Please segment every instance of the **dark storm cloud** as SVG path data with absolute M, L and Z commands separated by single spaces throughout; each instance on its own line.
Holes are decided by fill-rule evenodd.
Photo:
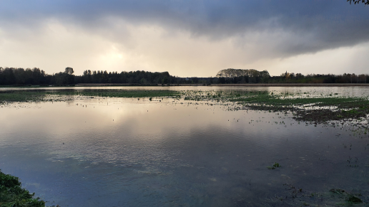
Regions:
M 1 25 L 18 25 L 37 28 L 43 20 L 52 18 L 84 28 L 88 32 L 97 29 L 109 30 L 110 25 L 103 19 L 110 18 L 118 18 L 135 25 L 159 25 L 167 30 L 182 31 L 190 32 L 193 37 L 205 37 L 212 41 L 230 37 L 240 37 L 240 45 L 248 43 L 248 34 L 256 35 L 262 34 L 264 46 L 273 45 L 274 49 L 278 51 L 278 56 L 283 57 L 299 54 L 315 52 L 323 50 L 355 45 L 360 43 L 369 41 L 369 7 L 362 5 L 351 5 L 344 0 L 233 0 L 229 1 L 219 0 L 129 0 L 122 1 L 114 0 L 99 1 L 95 0 L 58 0 L 48 1 L 44 0 L 26 1 L 13 0 L 1 2 L 0 13 Z M 279 34 L 278 38 L 273 34 Z

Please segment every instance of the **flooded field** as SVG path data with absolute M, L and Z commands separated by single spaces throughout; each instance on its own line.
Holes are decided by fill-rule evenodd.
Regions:
M 28 100 L 21 95 L 14 94 L 12 88 L 0 88 L 0 94 L 5 93 L 14 101 L 0 100 L 0 168 L 2 172 L 19 177 L 24 187 L 46 201 L 46 205 L 76 206 L 254 206 L 367 206 L 369 202 L 369 142 L 367 108 L 369 89 L 364 87 L 146 87 L 105 87 L 101 88 L 47 88 L 47 92 L 33 94 Z M 334 115 L 303 117 L 309 109 L 318 114 L 333 111 Z M 112 90 L 131 91 L 129 96 Z M 316 98 L 315 102 L 305 100 Z

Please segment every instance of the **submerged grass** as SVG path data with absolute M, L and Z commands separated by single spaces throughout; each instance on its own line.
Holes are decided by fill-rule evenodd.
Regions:
M 369 100 L 365 98 L 351 97 L 331 97 L 297 98 L 290 97 L 286 98 L 279 96 L 267 94 L 259 94 L 249 97 L 235 98 L 230 100 L 244 105 L 257 110 L 287 111 L 285 110 L 295 111 L 297 116 L 297 120 L 307 121 L 324 122 L 332 120 L 357 119 L 364 117 L 369 113 Z
M 267 168 L 272 170 L 280 167 L 280 164 L 276 162 L 271 166 L 268 166 Z
M 185 97 L 185 100 L 204 101 L 233 102 L 251 109 L 257 110 L 278 111 L 285 112 L 290 111 L 295 114 L 295 119 L 303 121 L 324 122 L 334 120 L 355 119 L 366 118 L 367 114 L 369 114 L 369 102 L 368 98 L 358 97 L 343 97 L 337 96 L 338 94 L 317 95 L 304 93 L 305 94 L 274 94 L 273 92 L 265 91 L 212 91 L 208 92 L 198 91 L 188 91 L 184 93 Z
M 67 96 L 84 96 L 107 97 L 112 97 L 133 98 L 156 97 L 179 97 L 180 95 L 178 91 L 162 90 L 98 90 L 92 89 L 94 90 L 57 90 L 53 91 L 43 90 L 34 90 L 14 91 L 10 91 L 0 92 L 0 103 L 13 102 L 33 102 L 44 101 L 48 95 Z
M 313 192 L 300 188 L 298 188 L 290 184 L 286 183 L 284 185 L 288 193 L 278 197 L 276 195 L 275 199 L 271 199 L 268 206 L 367 206 L 368 198 L 367 194 L 356 193 L 348 192 L 342 189 L 330 189 L 329 191 Z
M 59 95 L 74 95 L 87 96 L 108 97 L 118 97 L 129 98 L 160 97 L 177 97 L 181 95 L 178 91 L 164 90 L 62 90 L 58 91 L 52 92 L 52 94 Z
M 103 97 L 138 98 L 145 98 L 162 97 L 183 98 L 188 101 L 214 101 L 223 103 L 232 102 L 245 107 L 256 110 L 278 111 L 285 112 L 290 111 L 294 113 L 296 119 L 302 121 L 324 122 L 334 120 L 356 119 L 365 118 L 369 112 L 369 102 L 368 98 L 356 97 L 341 97 L 337 94 L 317 95 L 304 93 L 302 94 L 280 94 L 267 91 L 184 91 L 162 90 L 130 90 L 108 89 L 93 89 L 77 90 L 69 89 L 67 90 L 30 90 L 10 91 L 0 92 L 0 103 L 17 102 L 36 102 L 41 101 L 54 100 L 56 96 L 65 96 L 69 97 L 78 96 Z M 52 94 L 54 98 L 49 98 Z
M 46 95 L 45 92 L 35 91 L 7 91 L 5 92 L 0 92 L 0 105 L 1 103 L 10 102 L 37 102 L 42 100 L 45 96 Z

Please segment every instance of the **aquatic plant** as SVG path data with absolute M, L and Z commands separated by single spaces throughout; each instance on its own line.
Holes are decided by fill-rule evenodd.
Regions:
M 70 89 L 66 90 L 36 90 L 10 91 L 0 92 L 0 104 L 12 102 L 27 102 L 50 101 L 55 101 L 67 99 L 72 99 L 77 96 L 100 97 L 138 98 L 145 97 L 153 99 L 156 97 L 166 97 L 178 99 L 183 96 L 185 101 L 215 101 L 223 104 L 234 103 L 233 107 L 228 107 L 228 110 L 236 110 L 249 109 L 273 112 L 279 111 L 285 114 L 293 113 L 293 118 L 299 121 L 308 121 L 316 123 L 316 124 L 334 120 L 341 120 L 366 118 L 366 115 L 369 114 L 369 99 L 361 97 L 346 97 L 334 96 L 305 93 L 303 94 L 282 93 L 263 91 L 196 91 L 190 90 L 184 91 L 162 90 L 140 90 L 118 89 L 85 89 L 81 90 Z
M 40 93 L 40 91 L 34 90 L 31 90 L 27 91 L 10 91 L 0 92 L 0 104 L 10 102 L 37 102 L 42 100 L 46 95 L 46 93 Z
M 101 90 L 97 89 L 79 90 L 54 90 L 53 91 L 47 90 L 32 90 L 8 91 L 0 92 L 0 103 L 15 102 L 30 102 L 51 101 L 55 100 L 55 97 L 66 96 L 73 98 L 73 96 L 79 96 L 102 97 L 109 97 L 132 98 L 139 98 L 150 97 L 152 100 L 152 97 L 180 97 L 180 93 L 178 91 L 162 90 L 127 90 L 107 89 Z
M 275 169 L 281 166 L 280 165 L 280 164 L 276 162 L 271 166 L 266 167 L 269 169 Z
M 255 110 L 276 111 L 286 112 L 290 111 L 294 113 L 295 119 L 305 121 L 313 121 L 319 123 L 326 122 L 331 120 L 358 119 L 366 116 L 369 112 L 369 100 L 361 97 L 340 97 L 336 96 L 316 97 L 297 97 L 292 94 L 288 96 L 275 95 L 261 92 L 257 93 L 245 93 L 240 97 L 228 97 L 228 101 L 235 102 L 244 106 Z
M 331 193 L 339 196 L 340 198 L 344 198 L 346 202 L 348 202 L 350 204 L 358 204 L 363 202 L 360 198 L 353 194 L 349 193 L 344 190 L 340 189 L 331 189 L 330 191 Z

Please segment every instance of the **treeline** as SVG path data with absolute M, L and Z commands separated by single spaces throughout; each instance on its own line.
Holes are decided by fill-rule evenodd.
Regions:
M 18 68 L 4 68 L 0 67 L 0 85 L 13 85 L 17 86 L 32 85 L 39 85 L 43 86 L 50 85 L 54 85 L 58 86 L 65 85 L 73 85 L 83 83 L 106 83 L 132 85 L 166 85 L 170 84 L 174 85 L 179 84 L 198 84 L 202 85 L 221 84 L 276 83 L 369 83 L 369 75 L 363 74 L 358 75 L 346 73 L 342 75 L 337 75 L 329 74 L 325 75 L 317 74 L 302 75 L 301 73 L 284 73 L 279 76 L 254 75 L 229 78 L 219 77 L 192 77 L 184 78 L 171 76 L 168 72 L 147 72 L 143 71 L 119 72 L 95 71 L 87 70 L 80 76 L 75 76 L 73 68 L 68 67 L 62 72 L 49 75 L 38 68 L 28 69 Z
M 174 82 L 175 77 L 171 76 L 168 72 L 157 72 L 135 71 L 127 72 L 123 71 L 119 73 L 117 72 L 97 71 L 85 70 L 82 76 L 75 76 L 75 83 L 115 83 L 132 84 L 149 85 L 166 84 Z
M 279 76 L 270 77 L 268 81 L 270 83 L 369 83 L 369 75 L 365 74 L 361 74 L 357 75 L 355 73 L 349 74 L 351 73 L 344 73 L 343 75 L 325 74 L 315 74 L 303 75 L 300 73 L 291 73 L 285 72 L 287 73 L 284 73 Z
M 0 66 L 0 84 L 3 85 L 41 85 L 45 84 L 50 81 L 46 76 L 45 72 L 44 71 L 39 69 L 39 68 L 28 69 L 18 68 L 1 68 Z
M 21 68 L 4 68 L 0 67 L 0 85 L 39 85 L 43 86 L 48 85 L 74 85 L 80 83 L 110 83 L 142 85 L 146 85 L 169 84 L 177 82 L 175 77 L 170 75 L 168 72 L 147 72 L 143 71 L 121 72 L 94 71 L 88 70 L 84 71 L 83 76 L 75 76 L 73 68 L 69 67 L 65 68 L 65 71 L 57 73 L 50 75 L 46 74 L 44 71 L 37 68 L 30 69 L 30 68 L 25 69 Z
M 21 68 L 4 68 L 0 67 L 0 85 L 18 85 L 20 86 L 27 85 L 73 85 L 75 82 L 75 78 L 73 68 L 67 67 L 64 72 L 57 73 L 52 75 L 47 75 L 44 71 L 37 68 L 30 69 L 30 68 L 25 69 Z
M 145 85 L 170 84 L 176 85 L 177 84 L 199 84 L 203 85 L 220 84 L 226 84 L 271 83 L 369 83 L 369 75 L 360 74 L 362 75 L 350 74 L 337 75 L 329 74 L 325 75 L 317 74 L 302 75 L 301 73 L 284 73 L 279 76 L 271 76 L 261 73 L 258 75 L 243 76 L 230 78 L 219 77 L 190 77 L 184 78 L 171 76 L 168 72 L 158 73 L 147 72 L 143 71 L 126 72 L 116 73 L 118 72 L 95 71 L 85 70 L 82 76 L 75 76 L 75 83 L 123 83 Z
M 328 74 L 324 75 L 320 74 L 315 74 L 303 75 L 300 73 L 295 74 L 286 72 L 278 76 L 268 76 L 270 77 L 262 76 L 243 76 L 231 78 L 226 78 L 222 77 L 218 78 L 178 78 L 175 80 L 179 83 L 188 83 L 208 85 L 211 84 L 245 84 L 266 83 L 264 84 L 273 83 L 318 83 L 316 84 L 323 83 L 369 83 L 369 75 L 362 74 L 358 75 L 354 74 L 355 73 L 349 74 L 338 75 Z

